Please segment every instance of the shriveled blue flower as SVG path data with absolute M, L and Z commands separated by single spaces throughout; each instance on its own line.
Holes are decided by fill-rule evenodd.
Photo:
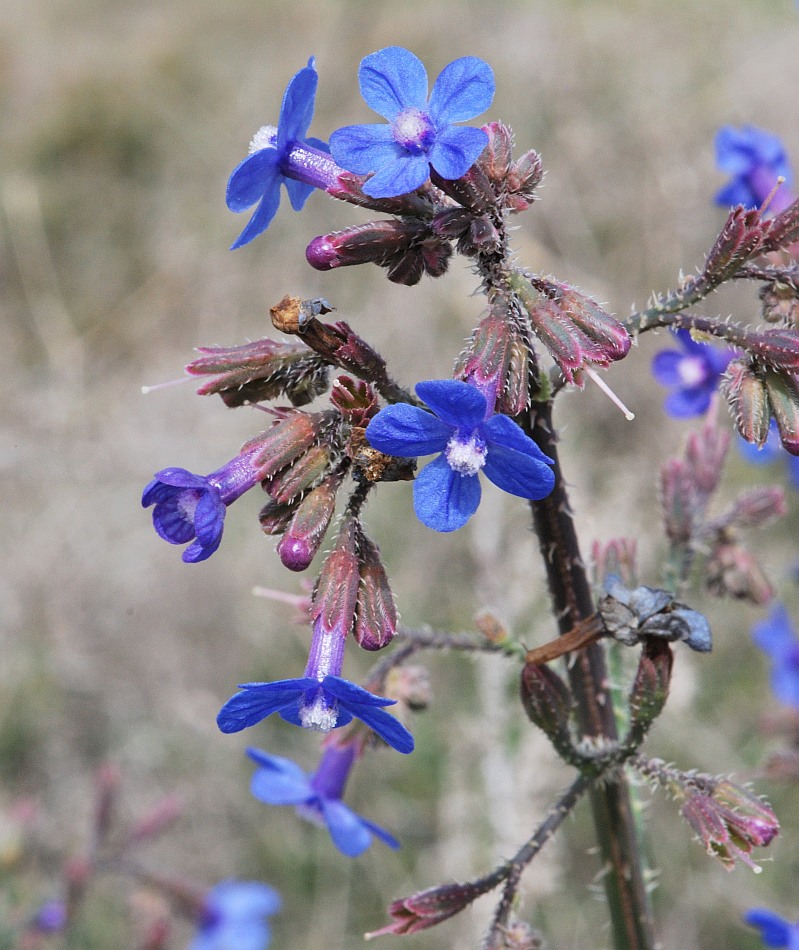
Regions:
M 280 910 L 280 897 L 271 887 L 259 882 L 242 882 L 231 880 L 216 885 L 207 895 L 200 911 L 199 930 L 187 950 L 265 950 L 270 940 L 270 929 L 265 919 Z
M 381 707 L 394 705 L 396 701 L 376 695 L 338 676 L 328 675 L 321 680 L 309 676 L 269 683 L 259 682 L 240 684 L 241 691 L 225 703 L 217 717 L 218 726 L 223 733 L 233 733 L 256 724 L 276 712 L 285 720 L 296 725 L 324 732 L 346 725 L 354 718 L 361 720 L 388 744 L 404 754 L 413 751 L 413 738 L 401 723 Z
M 792 924 L 767 909 L 755 908 L 746 912 L 743 917 L 745 923 L 760 930 L 760 936 L 764 946 L 771 948 L 788 948 L 788 950 L 799 950 L 799 922 Z
M 794 488 L 799 490 L 799 457 L 789 453 L 783 448 L 776 422 L 772 419 L 770 425 L 768 436 L 764 445 L 760 447 L 739 437 L 738 442 L 740 453 L 747 462 L 756 465 L 766 465 L 784 462 L 787 468 L 789 478 Z
M 250 155 L 233 170 L 227 186 L 226 203 L 231 212 L 243 212 L 257 203 L 255 213 L 230 249 L 235 249 L 249 243 L 269 226 L 279 206 L 281 183 L 285 186 L 293 209 L 300 212 L 314 188 L 325 189 L 336 180 L 342 169 L 337 168 L 329 156 L 327 143 L 305 136 L 312 120 L 318 79 L 313 56 L 306 66 L 292 78 L 284 94 L 277 127 L 264 125 L 255 135 L 250 146 Z
M 375 173 L 364 186 L 364 192 L 374 198 L 387 198 L 409 193 L 423 185 L 428 178 L 430 164 L 443 179 L 462 178 L 489 142 L 484 130 L 472 127 L 459 127 L 454 124 L 475 117 L 487 109 L 493 100 L 495 84 L 491 67 L 477 57 L 463 57 L 447 65 L 437 78 L 428 101 L 428 79 L 424 65 L 412 52 L 400 47 L 388 47 L 365 57 L 359 67 L 360 91 L 368 106 L 388 120 L 388 124 L 353 125 L 339 129 L 331 135 L 330 148 L 336 162 L 349 171 L 359 174 Z
M 208 559 L 218 548 L 222 537 L 226 507 L 256 484 L 264 476 L 255 461 L 262 451 L 261 447 L 243 453 L 207 476 L 196 475 L 182 468 L 169 468 L 159 471 L 143 491 L 142 506 L 146 508 L 154 505 L 153 524 L 158 535 L 171 544 L 183 544 L 194 541 L 182 554 L 183 562 L 193 563 Z
M 752 629 L 753 640 L 758 647 L 768 654 L 772 662 L 771 675 L 771 687 L 776 698 L 784 704 L 799 709 L 799 639 L 784 605 L 777 604 L 766 619 L 755 624 Z
M 769 208 L 775 214 L 785 209 L 793 200 L 790 188 L 792 176 L 789 160 L 779 136 L 747 124 L 739 129 L 732 126 L 724 126 L 718 132 L 715 140 L 716 164 L 721 171 L 729 174 L 733 177 L 715 196 L 716 204 L 726 207 L 740 204 L 747 208 L 758 208 L 770 194 L 780 176 L 786 180 L 776 193 Z
M 490 415 L 486 398 L 477 388 L 459 380 L 433 380 L 419 383 L 415 388 L 418 395 L 431 409 L 432 413 L 408 404 L 397 404 L 383 408 L 369 423 L 365 433 L 370 445 L 384 453 L 400 457 L 414 457 L 441 453 L 419 473 L 414 483 L 414 505 L 417 518 L 435 531 L 448 532 L 461 528 L 477 509 L 482 494 L 478 473 L 482 469 L 489 480 L 506 492 L 528 499 L 538 500 L 548 496 L 554 485 L 552 462 L 515 422 L 503 415 Z
M 664 411 L 673 418 L 687 418 L 704 414 L 709 408 L 711 399 L 718 386 L 721 377 L 734 354 L 730 349 L 720 349 L 693 339 L 688 329 L 677 329 L 674 334 L 681 346 L 683 351 L 670 349 L 659 351 L 652 359 L 651 370 L 657 382 L 674 390 L 664 400 Z
M 368 849 L 374 835 L 394 850 L 399 848 L 399 842 L 385 830 L 356 814 L 342 802 L 342 797 L 350 771 L 357 757 L 356 744 L 350 743 L 343 745 L 330 744 L 326 747 L 316 773 L 309 776 L 291 760 L 271 755 L 254 748 L 248 749 L 248 755 L 259 766 L 251 781 L 251 793 L 263 802 L 273 805 L 294 805 L 300 816 L 319 825 L 326 826 L 337 849 L 349 857 L 356 857 Z

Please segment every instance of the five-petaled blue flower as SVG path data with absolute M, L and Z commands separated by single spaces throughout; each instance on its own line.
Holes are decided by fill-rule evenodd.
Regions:
M 747 124 L 740 129 L 730 126 L 723 126 L 718 132 L 715 139 L 716 163 L 720 170 L 733 176 L 731 181 L 720 190 L 715 197 L 716 204 L 726 207 L 740 204 L 747 208 L 758 208 L 771 192 L 780 176 L 786 180 L 776 193 L 769 208 L 774 214 L 783 210 L 794 200 L 789 188 L 792 176 L 789 161 L 781 140 L 775 135 Z
M 768 654 L 772 662 L 771 685 L 775 697 L 784 704 L 799 709 L 799 639 L 784 606 L 778 604 L 771 611 L 768 618 L 755 624 L 752 629 L 753 640 L 758 647 Z
M 461 178 L 475 162 L 489 141 L 486 132 L 474 127 L 458 127 L 453 124 L 476 117 L 490 106 L 494 95 L 494 78 L 490 65 L 475 57 L 462 57 L 446 66 L 437 78 L 428 102 L 428 80 L 424 64 L 413 54 L 402 47 L 388 47 L 365 57 L 359 66 L 359 82 L 362 96 L 370 108 L 387 119 L 389 124 L 352 125 L 339 129 L 331 135 L 330 148 L 335 161 L 345 169 L 358 174 L 376 173 L 364 185 L 363 192 L 375 198 L 387 198 L 409 193 L 420 187 L 429 178 L 429 164 L 444 180 Z
M 756 465 L 766 465 L 782 461 L 786 463 L 790 480 L 794 488 L 799 489 L 799 456 L 794 456 L 783 449 L 776 422 L 772 419 L 770 425 L 768 436 L 764 445 L 760 447 L 739 437 L 738 442 L 740 452 L 746 461 Z
M 257 723 L 276 712 L 285 720 L 296 725 L 324 732 L 346 725 L 354 718 L 360 719 L 389 745 L 403 753 L 411 752 L 414 746 L 413 737 L 397 719 L 379 707 L 394 705 L 396 701 L 376 695 L 338 676 L 328 675 L 320 680 L 308 676 L 269 683 L 261 682 L 240 684 L 241 692 L 233 696 L 221 709 L 216 721 L 223 733 L 234 733 Z
M 787 950 L 799 950 L 799 922 L 792 924 L 786 921 L 770 910 L 761 908 L 755 908 L 746 912 L 743 917 L 745 923 L 760 930 L 760 936 L 764 946 L 771 948 L 787 948 Z
M 658 352 L 653 358 L 651 367 L 654 377 L 661 384 L 674 389 L 664 400 L 665 412 L 675 418 L 686 418 L 704 414 L 709 407 L 711 399 L 718 386 L 720 379 L 733 355 L 733 351 L 726 349 L 718 349 L 711 345 L 695 341 L 688 329 L 674 331 L 683 351 L 669 349 Z
M 342 169 L 336 169 L 329 157 L 327 144 L 317 139 L 305 137 L 312 120 L 318 77 L 312 56 L 307 65 L 292 78 L 284 95 L 277 127 L 265 126 L 257 132 L 250 146 L 250 155 L 235 168 L 229 179 L 226 196 L 227 207 L 233 212 L 243 212 L 258 202 L 254 215 L 230 249 L 235 249 L 250 242 L 268 227 L 278 209 L 281 183 L 285 185 L 293 210 L 300 211 L 314 188 L 324 188 L 334 180 Z
M 315 823 L 326 826 L 337 849 L 349 857 L 356 857 L 367 850 L 374 835 L 394 850 L 399 848 L 399 842 L 385 830 L 356 814 L 342 802 L 343 791 L 351 768 L 356 758 L 356 749 L 353 743 L 341 746 L 333 744 L 326 746 L 316 774 L 309 776 L 291 760 L 268 754 L 253 748 L 248 749 L 248 755 L 259 767 L 252 777 L 251 789 L 253 796 L 270 805 L 295 805 L 299 815 Z
M 222 882 L 214 887 L 207 895 L 202 908 L 198 932 L 187 950 L 261 950 L 265 950 L 270 941 L 270 929 L 265 919 L 280 909 L 280 898 L 273 889 L 259 882 L 240 882 L 231 880 Z
M 454 380 L 433 380 L 417 383 L 416 392 L 433 413 L 408 404 L 396 404 L 383 408 L 369 423 L 365 434 L 371 446 L 387 454 L 402 457 L 413 457 L 442 453 L 418 474 L 414 484 L 414 505 L 417 516 L 425 525 L 437 531 L 448 532 L 461 528 L 478 508 L 481 494 L 478 472 L 482 469 L 487 477 L 502 490 L 524 498 L 538 500 L 548 496 L 554 485 L 552 462 L 515 422 L 503 415 L 489 415 L 486 398 L 477 388 L 465 382 Z
M 208 476 L 196 475 L 182 468 L 173 467 L 159 471 L 143 491 L 142 507 L 154 505 L 153 524 L 158 535 L 171 544 L 183 544 L 196 539 L 182 554 L 183 562 L 194 563 L 207 559 L 218 549 L 222 537 L 226 507 L 257 483 L 261 476 L 255 460 L 263 451 L 259 448 L 241 454 Z

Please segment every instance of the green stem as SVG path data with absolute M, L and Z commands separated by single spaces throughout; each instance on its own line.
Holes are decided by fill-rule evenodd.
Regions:
M 640 849 L 629 789 L 623 770 L 619 770 L 612 781 L 595 782 L 590 789 L 592 812 L 605 873 L 603 877 L 611 916 L 615 947 L 619 950 L 652 950 L 656 944 L 650 903 L 644 880 Z M 544 500 L 531 502 L 534 526 L 546 569 L 553 608 L 562 635 L 595 613 L 589 582 L 582 559 L 557 451 L 556 438 L 552 424 L 552 401 L 534 405 L 525 425 L 526 430 L 548 456 L 554 460 L 555 488 Z M 569 669 L 569 680 L 577 705 L 579 725 L 584 737 L 612 742 L 618 739 L 603 645 L 595 643 L 579 651 Z

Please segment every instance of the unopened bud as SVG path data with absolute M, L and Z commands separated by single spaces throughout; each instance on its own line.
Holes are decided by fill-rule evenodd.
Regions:
M 242 453 L 256 449 L 260 450 L 255 460 L 255 464 L 259 469 L 259 478 L 263 479 L 274 475 L 309 449 L 318 437 L 325 425 L 331 421 L 332 412 L 308 413 L 297 410 L 290 410 L 273 426 L 243 446 Z
M 522 704 L 530 720 L 544 731 L 560 754 L 567 759 L 573 758 L 574 754 L 569 725 L 573 702 L 571 693 L 561 677 L 545 664 L 526 663 L 522 672 L 520 690 Z
M 138 819 L 130 830 L 128 838 L 131 845 L 156 839 L 171 827 L 179 818 L 183 812 L 184 804 L 183 800 L 177 794 L 168 794 L 162 798 L 147 812 Z
M 368 422 L 378 409 L 378 401 L 372 386 L 362 380 L 356 380 L 344 375 L 335 378 L 331 388 L 330 401 L 339 411 L 346 422 L 355 427 L 365 427 Z
M 284 566 L 293 571 L 303 571 L 309 566 L 320 547 L 335 510 L 336 495 L 342 480 L 342 475 L 334 475 L 327 479 L 306 495 L 296 507 L 277 547 L 277 552 Z
M 763 244 L 762 251 L 791 250 L 791 246 L 799 240 L 799 198 L 768 222 L 770 226 L 768 234 Z
M 731 440 L 730 434 L 716 423 L 715 403 L 700 431 L 689 434 L 685 452 L 686 461 L 690 467 L 694 483 L 698 492 L 707 497 L 711 496 L 718 486 L 723 472 L 723 465 Z
M 611 362 L 624 358 L 630 350 L 631 340 L 628 332 L 620 321 L 608 313 L 593 299 L 565 285 L 558 286 L 560 304 L 576 326 L 598 349 L 600 356 L 592 358 L 592 362 L 607 365 Z
M 493 184 L 497 185 L 504 182 L 511 167 L 513 139 L 510 129 L 501 122 L 495 121 L 481 127 L 488 137 L 488 144 L 478 160 L 483 170 Z
M 291 520 L 295 512 L 297 504 L 282 505 L 271 499 L 260 511 L 259 518 L 263 532 L 271 536 L 282 534 Z
M 742 546 L 733 542 L 723 542 L 716 545 L 707 561 L 705 583 L 708 591 L 718 597 L 726 596 L 758 605 L 768 604 L 773 598 L 774 591 L 756 559 Z
M 427 228 L 424 223 L 412 220 L 400 220 L 393 219 L 369 222 L 312 239 L 306 250 L 306 259 L 316 270 L 325 271 L 340 267 L 368 263 L 386 265 L 392 257 L 407 250 L 409 246 L 427 233 Z
M 755 253 L 761 244 L 768 226 L 764 227 L 759 211 L 738 206 L 732 209 L 714 245 L 709 253 L 701 279 L 712 287 L 719 285 L 733 276 Z
M 502 312 L 504 301 L 500 298 L 492 303 L 492 311 L 477 327 L 459 360 L 455 373 L 455 378 L 470 382 L 484 394 L 489 405 L 494 407 L 499 392 L 503 387 L 508 373 L 512 333 L 509 323 Z
M 480 633 L 490 642 L 496 644 L 500 644 L 506 642 L 509 638 L 509 633 L 507 628 L 497 616 L 488 610 L 484 610 L 477 614 L 474 619 L 475 624 Z
M 765 376 L 765 384 L 772 413 L 777 424 L 783 447 L 792 455 L 799 455 L 799 378 L 795 375 L 790 375 L 786 373 L 779 373 L 768 371 Z
M 363 649 L 372 651 L 382 649 L 392 640 L 396 631 L 397 613 L 393 597 L 377 546 L 365 534 L 361 533 L 358 543 L 360 563 L 360 583 L 357 599 L 357 614 L 354 630 L 355 639 Z
M 306 492 L 322 478 L 330 466 L 331 454 L 327 446 L 319 444 L 312 446 L 291 464 L 270 479 L 266 488 L 269 495 L 279 504 L 288 505 L 296 498 Z
M 357 553 L 357 541 L 359 530 L 357 519 L 348 515 L 343 522 L 333 548 L 324 561 L 312 599 L 311 615 L 315 622 L 320 623 L 324 631 L 339 630 L 343 638 L 351 630 L 354 623 L 359 585 L 359 561 Z
M 747 349 L 751 355 L 766 363 L 771 367 L 791 373 L 799 372 L 799 329 L 783 327 L 768 330 L 759 334 L 748 334 Z
M 780 322 L 794 326 L 799 326 L 799 292 L 793 285 L 777 281 L 762 286 L 759 295 L 762 305 L 762 315 L 765 320 L 773 323 Z
M 543 179 L 543 165 L 541 157 L 535 150 L 529 150 L 514 163 L 507 174 L 505 189 L 507 194 L 506 203 L 508 209 L 514 212 L 521 212 L 530 207 L 537 197 L 535 190 Z
M 764 445 L 769 433 L 770 417 L 766 388 L 760 376 L 754 372 L 748 364 L 742 361 L 734 360 L 729 364 L 722 382 L 722 389 L 728 401 L 738 431 L 745 440 L 760 447 Z
M 505 387 L 499 392 L 496 405 L 496 411 L 513 417 L 525 411 L 530 404 L 530 388 L 531 356 L 530 349 L 515 332 L 511 341 L 508 370 Z
M 385 935 L 401 935 L 414 933 L 435 926 L 458 913 L 483 894 L 494 888 L 497 884 L 489 878 L 483 878 L 488 882 L 481 887 L 474 883 L 460 884 L 456 883 L 440 885 L 423 891 L 404 899 L 392 902 L 388 910 L 393 922 L 382 929 L 366 934 L 366 940 Z
M 457 202 L 463 207 L 479 215 L 490 211 L 496 202 L 496 197 L 491 182 L 479 160 L 459 179 L 443 179 L 431 165 L 431 182 L 442 191 Z
M 679 459 L 669 459 L 661 467 L 659 476 L 660 501 L 666 534 L 670 541 L 675 544 L 687 544 L 693 535 L 697 506 L 696 490 L 692 473 L 686 463 Z
M 111 828 L 122 778 L 121 771 L 117 765 L 112 763 L 104 763 L 97 771 L 95 777 L 95 812 L 94 833 L 96 842 L 100 844 L 105 840 Z
M 787 504 L 784 490 L 777 486 L 759 486 L 741 493 L 735 500 L 730 515 L 731 522 L 742 527 L 752 527 L 757 528 L 765 526 L 778 519 L 787 515 Z
M 653 722 L 660 714 L 665 705 L 668 696 L 673 663 L 673 656 L 671 648 L 664 640 L 656 638 L 646 638 L 635 678 L 629 697 L 630 721 L 629 736 L 634 746 L 639 746 Z
M 615 538 L 603 544 L 595 540 L 592 546 L 592 559 L 595 566 L 595 576 L 597 585 L 604 587 L 607 580 L 611 575 L 618 577 L 623 585 L 628 588 L 633 588 L 637 586 L 637 540 L 630 538 Z

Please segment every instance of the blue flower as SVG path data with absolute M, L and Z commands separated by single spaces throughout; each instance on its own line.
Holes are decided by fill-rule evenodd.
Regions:
M 356 814 L 342 802 L 345 784 L 357 756 L 355 745 L 351 743 L 342 746 L 333 744 L 326 746 L 316 774 L 308 777 L 299 766 L 289 759 L 271 755 L 254 748 L 248 749 L 248 755 L 259 767 L 252 777 L 251 790 L 255 797 L 270 805 L 295 805 L 299 815 L 315 823 L 326 826 L 337 849 L 349 857 L 357 857 L 370 846 L 373 834 L 394 850 L 399 848 L 399 842 L 385 830 Z
M 339 129 L 331 135 L 330 146 L 335 162 L 356 174 L 376 173 L 363 187 L 364 193 L 375 198 L 387 198 L 409 193 L 420 187 L 429 178 L 429 164 L 443 179 L 458 179 L 468 171 L 488 143 L 486 132 L 473 127 L 457 127 L 453 124 L 475 117 L 489 107 L 494 97 L 494 77 L 490 66 L 479 58 L 465 57 L 448 64 L 438 76 L 428 102 L 428 80 L 424 64 L 413 54 L 402 47 L 388 47 L 365 57 L 359 67 L 360 91 L 368 106 L 388 120 L 389 124 L 352 125 Z
M 408 404 L 397 404 L 383 408 L 370 422 L 366 430 L 368 442 L 382 453 L 402 457 L 414 457 L 442 453 L 419 473 L 414 484 L 414 506 L 417 517 L 428 527 L 441 532 L 453 531 L 463 526 L 477 509 L 482 494 L 478 474 L 482 468 L 489 480 L 506 492 L 528 499 L 538 500 L 548 496 L 554 485 L 554 474 L 549 466 L 553 463 L 511 418 L 503 415 L 487 416 L 487 400 L 478 389 L 462 381 L 450 380 L 433 380 L 419 383 L 415 388 L 418 395 L 431 409 L 432 413 Z
M 48 934 L 59 933 L 65 929 L 67 922 L 67 909 L 64 901 L 51 900 L 46 902 L 39 908 L 34 917 L 31 925 L 33 929 L 39 932 Z
M 414 744 L 412 736 L 397 719 L 379 707 L 393 705 L 397 701 L 378 696 L 338 676 L 328 674 L 320 680 L 309 676 L 269 683 L 263 682 L 240 684 L 241 691 L 225 703 L 217 717 L 218 726 L 223 733 L 234 733 L 257 723 L 276 712 L 285 720 L 294 724 L 324 732 L 346 725 L 354 718 L 360 719 L 389 745 L 403 753 L 412 752 Z
M 270 929 L 265 919 L 280 909 L 280 898 L 273 889 L 259 882 L 240 882 L 230 880 L 216 885 L 207 895 L 202 909 L 199 929 L 188 950 L 259 950 L 265 950 L 270 941 Z
M 788 948 L 788 950 L 799 950 L 799 923 L 791 924 L 768 909 L 756 908 L 746 912 L 743 916 L 744 922 L 750 926 L 759 928 L 761 939 L 765 947 L 774 948 Z
M 284 95 L 277 127 L 265 126 L 257 132 L 250 146 L 250 155 L 233 170 L 227 186 L 226 201 L 230 211 L 243 212 L 258 202 L 254 215 L 230 249 L 235 249 L 244 245 L 266 230 L 278 209 L 281 183 L 285 185 L 293 210 L 300 211 L 314 188 L 326 188 L 336 180 L 341 171 L 330 159 L 327 145 L 320 140 L 305 137 L 313 115 L 318 76 L 312 56 L 307 65 L 292 78 Z
M 675 390 L 664 400 L 664 411 L 674 418 L 686 418 L 704 414 L 709 407 L 712 396 L 718 387 L 719 381 L 733 355 L 730 349 L 720 350 L 711 345 L 695 341 L 688 329 L 678 329 L 675 334 L 684 352 L 669 349 L 658 352 L 653 358 L 651 368 L 656 381 Z
M 758 647 L 768 654 L 772 662 L 771 685 L 775 697 L 784 704 L 799 709 L 799 640 L 784 606 L 778 604 L 772 610 L 767 619 L 756 623 L 752 629 L 753 640 Z
M 790 480 L 794 487 L 799 491 L 799 456 L 795 456 L 785 451 L 782 445 L 776 422 L 772 419 L 770 424 L 769 433 L 764 445 L 760 447 L 739 437 L 738 444 L 740 452 L 746 461 L 756 465 L 766 465 L 782 461 L 786 463 Z
M 721 127 L 715 138 L 716 164 L 720 170 L 732 176 L 732 180 L 715 195 L 716 204 L 726 207 L 740 204 L 747 208 L 758 208 L 773 189 L 779 176 L 784 177 L 785 181 L 772 200 L 770 209 L 774 214 L 785 209 L 793 200 L 789 187 L 792 177 L 789 161 L 783 145 L 777 136 L 747 124 L 740 129 L 729 126 Z
M 142 497 L 142 507 L 154 505 L 153 524 L 158 535 L 171 544 L 183 544 L 196 539 L 183 553 L 182 558 L 185 563 L 194 563 L 207 559 L 218 549 L 222 537 L 226 507 L 259 481 L 262 475 L 254 460 L 264 451 L 259 447 L 235 458 L 219 469 L 206 476 L 199 476 L 181 468 L 168 468 L 156 473 L 155 477 L 145 488 Z

